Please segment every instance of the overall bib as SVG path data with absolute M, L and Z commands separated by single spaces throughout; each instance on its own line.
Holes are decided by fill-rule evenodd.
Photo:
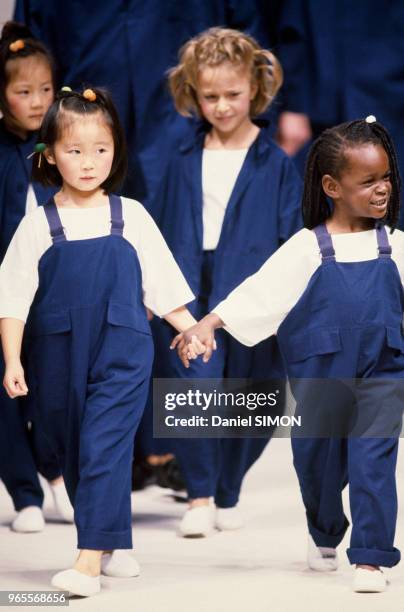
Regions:
M 351 511 L 353 524 L 350 547 L 347 552 L 350 563 L 392 567 L 400 561 L 400 552 L 393 546 L 397 511 L 395 473 L 401 417 L 396 406 L 402 406 L 401 381 L 404 377 L 404 344 L 402 334 L 402 320 L 404 304 L 403 288 L 397 268 L 391 257 L 391 249 L 384 226 L 376 228 L 379 257 L 370 261 L 343 263 L 336 262 L 332 239 L 325 226 L 321 225 L 314 229 L 322 256 L 322 263 L 313 275 L 303 295 L 278 329 L 278 342 L 286 363 L 289 379 L 298 379 L 351 379 L 356 392 L 355 401 L 360 420 L 371 412 L 363 437 L 302 439 L 292 438 L 293 455 L 307 517 L 309 531 L 317 546 L 335 547 L 341 542 L 348 525 L 342 506 L 342 489 L 349 482 Z M 372 436 L 372 421 L 378 419 L 380 413 L 389 415 L 391 406 L 392 434 L 388 437 Z M 327 401 L 334 402 L 331 396 L 324 402 L 323 409 L 327 411 Z M 387 391 L 383 396 L 384 384 Z
M 119 197 L 110 194 L 111 222 L 111 235 L 85 240 L 67 241 L 55 203 L 51 201 L 44 207 L 53 243 L 39 261 L 39 286 L 31 309 L 28 327 L 30 337 L 32 374 L 44 428 L 61 464 L 68 494 L 75 510 L 75 521 L 78 532 L 78 549 L 106 550 L 132 547 L 130 491 L 134 436 L 142 414 L 147 395 L 153 355 L 153 345 L 142 297 L 141 269 L 135 248 L 123 238 L 122 204 Z

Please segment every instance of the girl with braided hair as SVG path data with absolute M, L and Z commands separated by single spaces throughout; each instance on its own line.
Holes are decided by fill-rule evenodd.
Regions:
M 307 162 L 303 201 L 304 228 L 281 247 L 254 275 L 249 277 L 197 325 L 175 339 L 181 357 L 187 355 L 187 343 L 194 334 L 209 346 L 203 359 L 209 359 L 213 347 L 208 338 L 213 329 L 222 327 L 247 346 L 254 345 L 271 335 L 276 334 L 297 403 L 304 417 L 313 409 L 319 417 L 332 406 L 331 417 L 336 420 L 345 411 L 341 394 L 321 396 L 321 389 L 334 389 L 334 383 L 347 378 L 351 383 L 347 413 L 353 419 L 349 437 L 329 428 L 327 432 L 310 429 L 308 438 L 294 436 L 292 443 L 294 462 L 306 511 L 309 535 L 308 564 L 312 570 L 327 571 L 337 569 L 336 549 L 349 526 L 342 507 L 342 490 L 349 482 L 352 523 L 351 542 L 347 552 L 350 563 L 356 565 L 353 588 L 359 592 L 380 592 L 386 588 L 386 579 L 379 567 L 392 567 L 400 561 L 400 553 L 394 545 L 397 504 L 395 472 L 399 433 L 401 428 L 402 382 L 404 375 L 404 341 L 402 332 L 404 261 L 404 233 L 395 229 L 399 212 L 400 179 L 393 144 L 385 128 L 371 116 L 364 120 L 351 121 L 325 131 L 313 145 Z M 309 379 L 317 379 L 325 385 L 311 386 Z M 312 396 L 306 411 L 303 403 Z

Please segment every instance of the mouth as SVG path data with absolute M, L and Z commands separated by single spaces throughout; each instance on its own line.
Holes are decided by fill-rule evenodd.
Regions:
M 41 112 L 40 114 L 30 115 L 29 118 L 32 119 L 42 119 L 44 115 Z
M 381 211 L 387 208 L 388 203 L 388 199 L 386 198 L 373 202 L 370 202 L 370 205 L 380 211 Z
M 84 176 L 79 178 L 81 179 L 79 180 L 89 181 L 93 180 L 97 177 L 89 176 Z

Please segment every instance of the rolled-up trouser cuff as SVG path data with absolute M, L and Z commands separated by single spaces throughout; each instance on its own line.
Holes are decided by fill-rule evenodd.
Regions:
M 30 494 L 16 494 L 13 498 L 14 509 L 18 512 L 25 508 L 29 506 L 34 506 L 42 508 L 43 504 L 43 494 L 34 495 Z
M 388 567 L 392 567 L 398 564 L 402 555 L 398 549 L 394 548 L 390 551 L 362 548 L 347 548 L 347 554 L 350 564 L 361 564 Z
M 217 507 L 222 508 L 231 508 L 237 505 L 237 504 L 239 500 L 239 496 L 235 494 L 235 495 L 230 496 L 226 496 L 218 495 L 220 496 L 215 496 L 215 503 Z
M 310 521 L 308 521 L 308 526 L 309 532 L 313 539 L 317 547 L 323 547 L 336 548 L 340 544 L 343 539 L 346 532 L 349 526 L 349 521 L 345 518 L 344 526 L 339 533 L 335 534 L 327 534 L 319 530 L 310 524 Z
M 132 549 L 132 532 L 130 528 L 129 530 L 118 532 L 110 532 L 94 530 L 78 530 L 78 542 L 77 547 L 78 549 L 101 550 Z

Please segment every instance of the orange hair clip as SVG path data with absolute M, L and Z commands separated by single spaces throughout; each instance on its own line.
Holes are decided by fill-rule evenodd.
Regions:
M 95 93 L 92 89 L 87 89 L 83 91 L 82 96 L 86 99 L 91 102 L 93 102 L 95 101 L 97 97 Z
M 21 39 L 19 39 L 9 44 L 9 50 L 13 52 L 17 52 L 25 47 L 25 44 L 23 40 Z

